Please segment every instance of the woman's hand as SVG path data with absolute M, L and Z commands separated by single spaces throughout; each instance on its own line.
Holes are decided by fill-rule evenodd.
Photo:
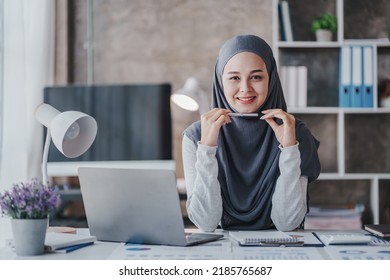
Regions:
M 220 129 L 224 124 L 231 123 L 230 116 L 227 114 L 231 111 L 224 109 L 219 108 L 215 108 L 205 113 L 201 117 L 201 144 L 212 146 L 216 146 L 219 133 Z
M 271 126 L 273 130 L 277 139 L 282 146 L 283 147 L 287 147 L 292 146 L 296 144 L 295 123 L 295 117 L 292 115 L 286 112 L 281 109 L 270 109 L 262 111 L 264 115 L 260 118 L 264 120 Z M 273 118 L 277 118 L 282 120 L 283 124 L 279 125 Z

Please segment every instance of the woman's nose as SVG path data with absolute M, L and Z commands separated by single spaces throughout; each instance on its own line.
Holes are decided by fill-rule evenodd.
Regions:
M 241 92 L 250 92 L 252 89 L 250 82 L 246 80 L 242 80 L 241 82 L 240 89 Z

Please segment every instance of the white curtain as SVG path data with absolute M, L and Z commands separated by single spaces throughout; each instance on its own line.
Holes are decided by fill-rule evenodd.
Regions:
M 10 188 L 13 184 L 28 180 L 34 177 L 41 178 L 41 166 L 43 135 L 43 127 L 35 120 L 34 113 L 36 106 L 43 101 L 43 87 L 52 83 L 53 72 L 54 26 L 54 9 L 55 1 L 49 0 L 3 0 L 3 14 L 1 18 L 3 27 L 2 49 L 3 53 L 2 67 L 1 88 L 2 99 L 1 109 L 1 123 L 0 170 L 0 192 Z M 11 237 L 11 233 L 9 219 L 4 217 L 0 219 L 0 248 L 5 240 Z

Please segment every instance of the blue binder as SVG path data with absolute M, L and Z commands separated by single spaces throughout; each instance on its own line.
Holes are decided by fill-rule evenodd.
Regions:
M 362 47 L 360 46 L 352 46 L 352 82 L 351 103 L 351 107 L 362 107 L 363 105 L 362 90 L 363 86 L 362 79 Z
M 352 58 L 351 47 L 349 46 L 343 46 L 340 50 L 340 54 L 339 75 L 339 107 L 350 107 L 351 95 L 352 88 L 351 77 Z
M 373 105 L 373 69 L 373 47 L 371 46 L 364 46 L 363 49 L 363 74 L 362 99 L 363 107 L 373 108 Z

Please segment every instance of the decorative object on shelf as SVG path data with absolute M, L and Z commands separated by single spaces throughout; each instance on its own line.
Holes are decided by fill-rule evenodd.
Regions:
M 379 107 L 385 107 L 390 108 L 390 79 L 388 78 L 382 78 L 378 83 L 378 95 Z
M 25 183 L 15 184 L 10 191 L 6 191 L 0 195 L 0 205 L 2 214 L 11 217 L 11 224 L 16 254 L 22 256 L 36 255 L 43 254 L 45 238 L 48 225 L 48 220 L 49 214 L 55 210 L 59 205 L 60 199 L 59 194 L 56 188 L 52 186 L 47 186 L 43 184 L 35 178 L 30 181 Z
M 311 27 L 311 31 L 315 33 L 317 41 L 332 41 L 332 36 L 337 30 L 337 20 L 336 16 L 330 13 L 326 13 L 322 15 L 313 20 Z

